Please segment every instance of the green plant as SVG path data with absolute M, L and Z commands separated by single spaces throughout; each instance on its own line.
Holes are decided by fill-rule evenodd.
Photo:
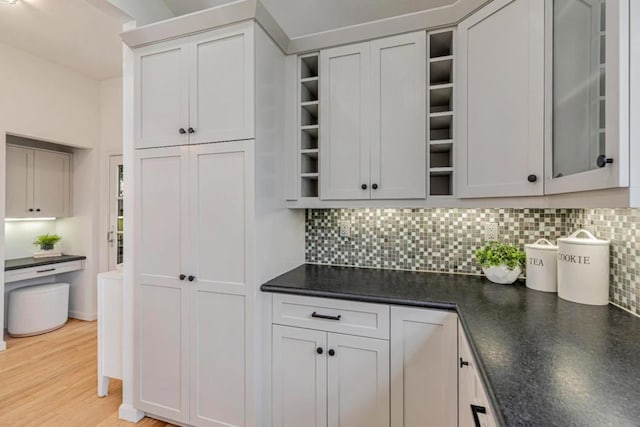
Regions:
M 55 234 L 50 234 L 46 233 L 48 234 L 39 235 L 33 243 L 34 245 L 39 246 L 43 249 L 49 248 L 51 249 L 58 242 L 62 239 L 59 235 Z
M 506 265 L 509 270 L 513 270 L 517 267 L 524 267 L 526 257 L 525 252 L 514 245 L 500 243 L 496 241 L 490 241 L 481 248 L 476 251 L 475 256 L 480 266 L 486 268 L 495 266 Z

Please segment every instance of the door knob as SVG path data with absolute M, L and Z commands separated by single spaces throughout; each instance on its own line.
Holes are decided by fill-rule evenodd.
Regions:
M 606 155 L 601 155 L 597 157 L 596 161 L 596 165 L 601 168 L 605 166 L 607 165 L 605 164 L 611 164 L 615 161 L 611 158 L 607 158 Z
M 195 276 L 191 275 L 188 276 L 188 281 L 193 282 L 195 280 Z
M 180 128 L 179 131 L 180 134 L 185 134 L 186 132 L 184 128 Z

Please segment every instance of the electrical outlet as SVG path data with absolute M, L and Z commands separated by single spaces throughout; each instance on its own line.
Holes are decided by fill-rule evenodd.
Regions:
M 339 233 L 340 237 L 350 237 L 351 231 L 351 225 L 349 221 L 343 220 L 344 221 L 339 221 Z
M 485 241 L 497 241 L 498 239 L 498 224 L 496 223 L 485 223 L 485 234 L 484 232 Z

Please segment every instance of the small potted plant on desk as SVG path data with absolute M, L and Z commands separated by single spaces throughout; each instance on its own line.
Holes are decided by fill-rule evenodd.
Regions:
M 53 256 L 59 256 L 62 254 L 61 251 L 54 251 L 54 245 L 62 239 L 59 235 L 55 234 L 50 234 L 46 233 L 48 234 L 39 235 L 33 243 L 35 245 L 40 247 L 41 251 L 35 253 L 34 258 L 40 257 Z
M 490 241 L 481 248 L 477 250 L 475 254 L 477 261 L 482 268 L 483 272 L 490 281 L 500 284 L 511 284 L 515 282 L 522 272 L 526 257 L 525 252 L 514 245 L 501 243 L 496 241 Z

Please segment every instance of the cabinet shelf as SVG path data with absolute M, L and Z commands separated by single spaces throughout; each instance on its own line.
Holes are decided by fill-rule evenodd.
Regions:
M 432 153 L 448 152 L 452 151 L 452 148 L 453 142 L 450 138 L 449 140 L 443 140 L 431 142 L 429 144 L 429 152 Z
M 300 153 L 299 157 L 300 197 L 307 198 L 318 198 L 318 190 L 319 166 L 318 162 L 319 152 L 319 82 L 320 78 L 319 71 L 319 52 L 312 53 L 298 56 L 299 102 L 299 146 Z
M 300 101 L 303 102 L 318 101 L 318 84 L 319 80 L 317 76 L 313 78 L 309 78 L 301 80 L 300 89 Z
M 318 73 L 319 53 L 313 53 L 313 54 L 302 56 L 300 58 L 300 64 L 301 78 L 304 79 L 315 77 L 318 78 Z
M 430 114 L 429 118 L 430 130 L 439 130 L 446 129 L 450 130 L 452 125 L 453 119 L 453 112 L 446 112 L 444 113 L 436 113 Z
M 430 33 L 428 41 L 429 43 L 429 58 L 433 58 L 451 56 L 453 53 L 453 30 L 446 30 L 448 31 L 436 32 Z
M 318 155 L 317 151 L 314 153 L 301 153 L 301 177 L 307 177 L 318 176 Z
M 319 150 L 317 148 L 315 149 L 305 149 L 301 150 L 301 155 L 307 156 L 311 158 L 316 159 L 318 158 L 318 154 Z
M 437 58 L 437 60 L 430 60 L 429 67 L 429 82 L 431 86 L 437 86 L 441 85 L 452 84 L 453 74 L 453 60 L 451 56 L 441 58 Z

